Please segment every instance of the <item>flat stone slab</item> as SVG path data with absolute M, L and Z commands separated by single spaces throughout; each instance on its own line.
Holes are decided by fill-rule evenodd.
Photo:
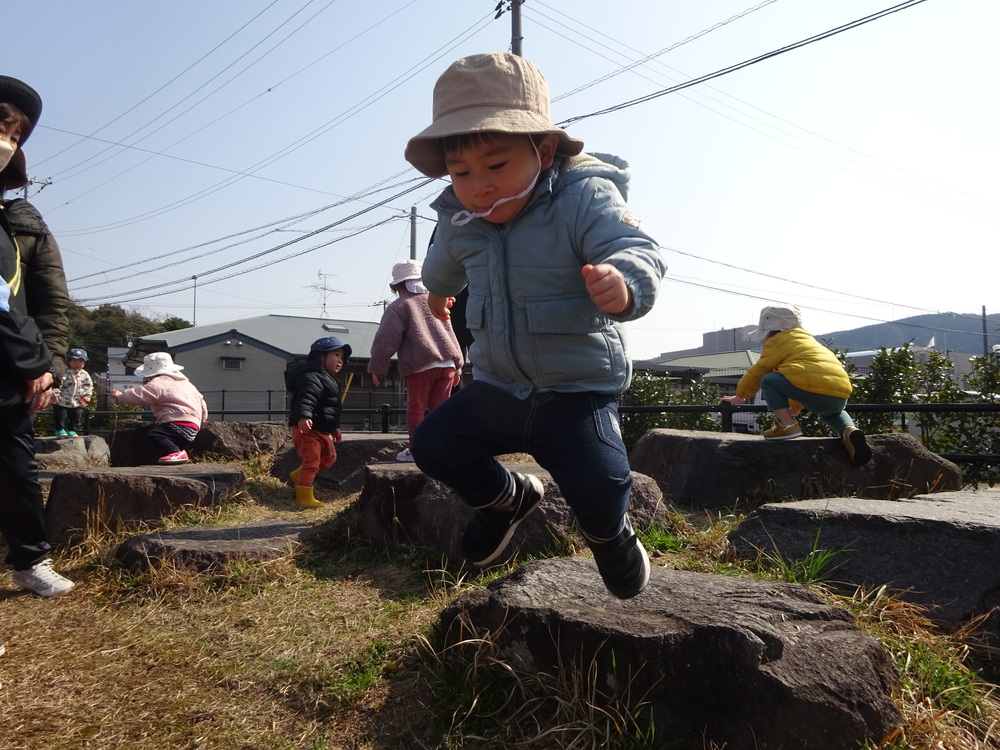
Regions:
M 1000 605 L 1000 489 L 943 492 L 892 501 L 839 497 L 762 505 L 729 535 L 730 546 L 739 557 L 754 557 L 761 553 L 779 554 L 784 561 L 804 560 L 814 549 L 838 552 L 830 563 L 832 580 L 855 586 L 888 587 L 906 600 L 927 608 L 930 618 L 952 626 L 961 626 L 979 615 L 990 615 L 983 625 L 984 631 L 1000 637 L 1000 621 L 993 610 Z
M 412 463 L 374 463 L 366 467 L 364 487 L 358 500 L 361 532 L 381 543 L 393 545 L 400 543 L 435 547 L 457 560 L 464 558 L 459 541 L 474 512 L 449 487 L 426 476 Z M 533 462 L 503 462 L 510 471 L 536 475 L 543 484 L 545 496 L 540 506 L 519 525 L 506 552 L 494 564 L 500 565 L 516 553 L 549 554 L 553 546 L 573 533 L 575 517 L 550 474 Z M 638 527 L 654 521 L 666 526 L 667 510 L 656 482 L 649 477 L 634 472 L 630 513 L 633 526 Z
M 312 524 L 274 519 L 257 521 L 233 527 L 196 527 L 151 533 L 130 538 L 117 548 L 115 556 L 120 563 L 133 570 L 143 570 L 166 562 L 200 571 L 215 570 L 233 560 L 248 559 L 260 561 L 276 559 L 292 554 L 300 544 L 303 536 L 313 529 Z
M 218 504 L 225 495 L 242 487 L 246 481 L 242 467 L 230 464 L 197 464 L 167 466 L 118 467 L 61 472 L 53 477 L 45 510 L 45 519 L 49 541 L 60 544 L 81 540 L 89 533 L 117 532 L 138 529 L 144 524 L 155 523 L 185 507 L 198 507 Z

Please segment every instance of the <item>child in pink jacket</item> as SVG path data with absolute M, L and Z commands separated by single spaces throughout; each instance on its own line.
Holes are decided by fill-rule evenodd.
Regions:
M 396 354 L 400 376 L 405 380 L 407 389 L 407 424 L 411 445 L 414 431 L 423 419 L 426 411 L 433 410 L 450 396 L 453 387 L 459 383 L 464 362 L 462 351 L 450 322 L 435 319 L 427 304 L 427 290 L 421 282 L 421 264 L 414 259 L 394 264 L 390 289 L 399 296 L 385 310 L 372 344 L 368 369 L 375 385 L 379 386 L 390 367 L 392 354 Z M 410 447 L 397 455 L 398 461 L 413 462 Z
M 144 377 L 144 384 L 126 391 L 112 390 L 111 395 L 118 403 L 151 407 L 157 423 L 147 434 L 147 441 L 161 454 L 158 463 L 167 465 L 186 463 L 190 458 L 185 449 L 195 438 L 201 426 L 208 418 L 207 406 L 202 395 L 185 375 L 180 372 L 183 367 L 174 363 L 170 355 L 164 352 L 156 352 L 144 356 L 143 365 L 135 369 L 135 374 Z

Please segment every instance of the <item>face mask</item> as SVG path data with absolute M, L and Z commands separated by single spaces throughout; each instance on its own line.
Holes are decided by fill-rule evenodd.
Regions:
M 0 138 L 0 171 L 6 168 L 16 151 L 16 147 L 6 140 Z
M 451 224 L 455 226 L 463 226 L 469 223 L 474 219 L 488 216 L 500 206 L 508 202 L 520 199 L 530 194 L 534 188 L 539 178 L 541 170 L 541 165 L 540 156 L 534 142 L 532 141 L 538 163 L 538 168 L 534 177 L 526 189 L 514 196 L 503 198 L 497 201 L 485 212 L 477 213 L 464 210 L 455 213 L 451 219 Z

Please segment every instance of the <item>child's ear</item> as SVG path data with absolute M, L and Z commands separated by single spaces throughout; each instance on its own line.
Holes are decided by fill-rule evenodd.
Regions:
M 554 161 L 558 145 L 558 136 L 550 133 L 543 136 L 542 138 L 536 145 L 540 159 L 542 170 L 550 168 Z

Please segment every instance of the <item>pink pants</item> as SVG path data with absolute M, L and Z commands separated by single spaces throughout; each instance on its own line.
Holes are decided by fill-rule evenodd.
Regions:
M 333 438 L 330 434 L 312 430 L 304 431 L 293 425 L 292 432 L 292 441 L 302 464 L 302 469 L 298 478 L 298 486 L 312 486 L 316 476 L 320 471 L 330 468 L 336 461 L 337 456 Z
M 456 372 L 454 367 L 437 367 L 411 374 L 406 380 L 408 397 L 406 417 L 411 444 L 414 430 L 424 418 L 426 410 L 432 410 L 445 401 L 451 394 Z

